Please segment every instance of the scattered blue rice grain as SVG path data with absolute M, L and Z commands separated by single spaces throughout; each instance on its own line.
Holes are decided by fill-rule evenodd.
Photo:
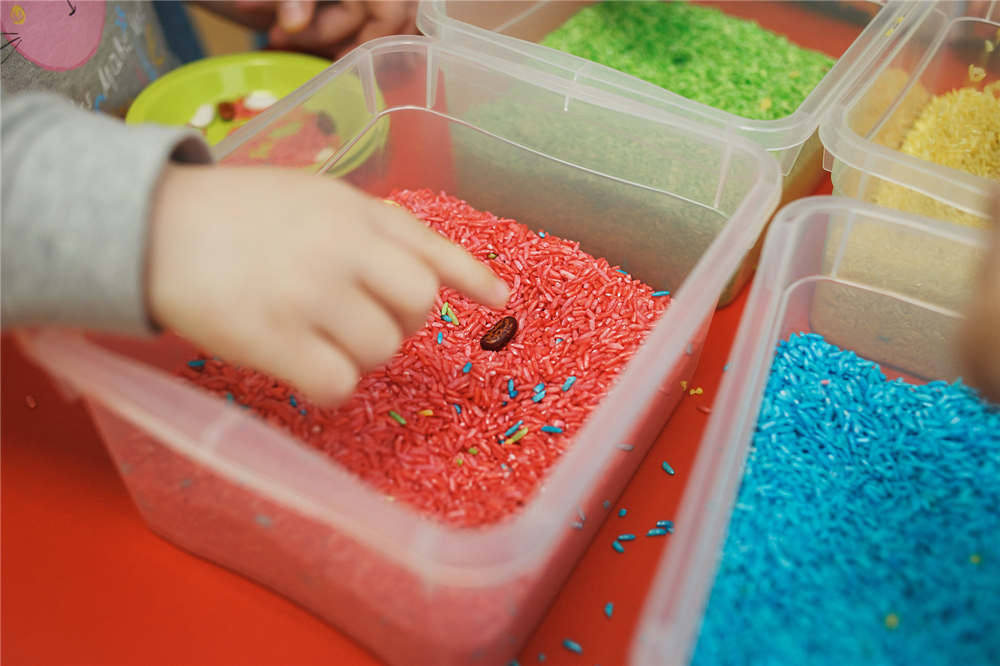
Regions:
M 303 408 L 299 410 L 299 413 L 303 416 L 307 415 L 307 410 Z
M 636 535 L 631 533 L 626 533 L 618 535 L 617 540 L 620 541 L 632 541 L 636 539 Z
M 669 475 L 675 475 L 675 471 L 672 467 L 667 461 L 663 461 L 661 464 L 662 469 Z
M 578 654 L 582 654 L 583 650 L 582 646 L 578 643 L 568 638 L 562 640 L 562 644 L 568 651 Z
M 540 402 L 546 395 L 546 394 L 544 390 L 543 391 L 536 393 L 532 396 L 532 401 L 536 403 Z
M 453 321 L 451 317 L 448 313 L 444 313 L 441 315 L 441 319 L 448 323 L 450 323 Z
M 563 338 L 556 337 L 558 338 L 555 339 L 555 344 L 559 344 L 563 342 Z
M 657 527 L 649 530 L 646 534 L 647 537 L 663 536 L 668 534 L 668 531 L 666 529 Z
M 200 369 L 205 367 L 206 361 L 202 359 L 198 359 L 196 360 L 192 360 L 187 362 L 188 367 L 195 369 Z
M 562 433 L 563 431 L 562 427 L 548 425 L 544 425 L 540 427 L 541 432 L 552 433 Z
M 508 403 L 508 401 L 502 401 L 501 404 L 502 407 L 507 405 Z
M 227 392 L 225 395 L 226 401 L 231 403 L 235 401 L 233 394 L 231 392 Z
M 628 275 L 627 271 L 624 270 L 619 268 L 620 269 L 616 269 L 616 271 L 623 274 Z
M 618 512 L 618 517 L 622 517 L 626 516 L 627 512 L 627 508 L 620 508 Z
M 437 334 L 436 339 L 437 344 L 439 345 L 443 343 L 443 332 L 439 331 Z
M 538 233 L 539 237 L 544 238 L 546 237 L 546 233 L 543 231 L 539 231 Z
M 539 382 L 533 389 L 533 393 L 537 393 L 546 391 L 545 390 L 545 386 L 544 382 Z
M 512 378 L 508 378 L 507 389 L 509 397 L 514 398 L 518 395 L 518 391 L 515 388 L 514 381 Z
M 782 664 L 995 664 L 1000 653 L 1000 634 L 993 623 L 1000 614 L 1000 567 L 995 565 L 1000 527 L 1000 409 L 988 406 L 962 382 L 913 385 L 900 380 L 888 381 L 878 366 L 815 335 L 794 335 L 778 344 L 764 391 L 739 490 L 692 662 L 693 666 L 727 663 Z M 981 553 L 987 543 L 995 562 L 988 570 L 970 565 L 970 554 Z
M 461 414 L 462 412 L 461 406 L 456 403 L 457 404 L 453 404 L 453 406 L 457 414 Z
M 290 395 L 289 398 L 289 402 L 292 407 L 296 407 L 299 405 L 298 404 L 294 395 Z
M 670 292 L 666 290 L 662 290 L 660 291 L 656 291 L 652 292 L 651 296 L 654 297 L 659 297 L 666 296 L 670 295 Z
M 508 663 L 508 666 L 520 666 L 520 662 L 516 659 L 512 660 Z
M 472 367 L 472 362 L 468 362 L 463 366 L 462 371 L 465 375 L 466 374 L 470 372 Z
M 574 384 L 578 379 L 574 376 L 569 376 L 565 381 L 562 387 L 562 391 L 568 391 Z
M 672 534 L 674 527 L 674 522 L 667 520 L 657 520 L 656 523 L 656 527 L 665 529 Z
M 543 663 L 546 659 L 546 654 L 544 653 L 539 653 L 537 657 L 538 661 Z
M 729 367 L 730 367 L 730 363 L 727 362 L 723 367 L 723 371 L 728 371 Z
M 515 433 L 523 424 L 523 419 L 522 419 L 511 426 L 504 432 L 503 437 L 505 438 L 509 437 Z
M 616 552 L 620 553 L 624 553 L 624 548 L 621 543 L 617 540 L 616 540 L 612 542 L 612 547 Z
M 607 602 L 604 607 L 604 613 L 608 619 L 612 618 L 614 606 L 613 602 Z

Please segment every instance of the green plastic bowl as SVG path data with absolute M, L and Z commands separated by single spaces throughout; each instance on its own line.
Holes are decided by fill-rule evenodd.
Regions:
M 308 55 L 271 51 L 263 51 L 208 58 L 184 65 L 156 80 L 141 93 L 132 104 L 125 118 L 127 124 L 153 123 L 174 126 L 185 126 L 201 105 L 235 100 L 255 91 L 266 91 L 280 99 L 291 93 L 330 66 L 330 61 Z M 369 118 L 362 85 L 356 77 L 338 77 L 336 90 L 322 89 L 305 104 L 307 109 L 324 111 L 333 119 L 343 140 L 351 140 L 354 132 L 361 129 Z M 360 166 L 386 138 L 388 127 L 384 118 L 342 157 L 328 175 L 338 176 Z M 213 146 L 223 140 L 233 129 L 246 123 L 225 122 L 217 117 L 204 131 L 207 142 Z M 380 109 L 385 106 L 382 95 L 376 90 L 376 99 Z M 270 133 L 275 128 L 265 127 L 261 134 Z M 311 171 L 323 166 L 317 163 Z

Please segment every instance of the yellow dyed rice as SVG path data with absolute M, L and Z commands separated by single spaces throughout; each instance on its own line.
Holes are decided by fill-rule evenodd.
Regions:
M 1000 181 L 1000 81 L 995 81 L 980 90 L 973 87 L 966 87 L 933 97 L 923 109 L 899 147 L 901 152 L 951 168 L 957 169 L 982 177 Z M 986 219 L 953 208 L 944 203 L 891 183 L 883 182 L 874 201 L 883 206 L 949 220 L 968 226 L 986 227 Z

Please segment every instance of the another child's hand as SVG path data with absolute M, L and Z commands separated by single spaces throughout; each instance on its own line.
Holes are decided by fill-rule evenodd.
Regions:
M 961 336 L 961 351 L 965 367 L 965 375 L 971 384 L 980 390 L 983 395 L 992 401 L 1000 404 L 1000 191 L 995 198 L 992 241 L 978 287 L 974 295 Z
M 349 397 L 361 373 L 386 361 L 396 352 L 403 339 L 423 325 L 442 282 L 491 307 L 502 308 L 509 294 L 506 284 L 481 263 L 399 207 L 389 205 L 337 181 L 278 169 L 175 166 L 167 169 L 154 204 L 149 243 L 148 295 L 150 311 L 157 322 L 230 361 L 245 364 L 288 380 L 317 401 L 332 403 Z
M 397 34 L 416 34 L 416 2 L 392 0 L 346 0 L 334 3 L 296 2 L 280 3 L 277 9 L 277 22 L 268 32 L 269 45 L 275 48 L 300 50 L 334 59 L 338 58 L 355 47 L 371 39 Z
M 234 21 L 255 29 L 268 31 L 269 45 L 274 48 L 301 51 L 332 59 L 336 59 L 360 44 L 374 38 L 398 34 L 416 34 L 416 0 L 345 0 L 338 2 L 318 2 L 314 0 L 289 0 L 271 1 L 249 0 L 231 0 L 227 2 L 208 2 L 204 6 Z

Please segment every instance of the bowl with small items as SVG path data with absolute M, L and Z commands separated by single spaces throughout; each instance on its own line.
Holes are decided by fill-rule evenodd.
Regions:
M 209 144 L 215 146 L 270 108 L 275 103 L 330 66 L 330 61 L 308 55 L 280 52 L 254 52 L 208 58 L 185 65 L 160 78 L 144 90 L 130 107 L 125 121 L 130 124 L 155 123 L 176 126 L 186 126 L 201 132 Z M 240 160 L 226 162 L 232 164 L 281 164 L 288 167 L 315 170 L 319 169 L 342 148 L 344 130 L 354 131 L 359 120 L 355 100 L 363 93 L 359 82 L 346 77 L 336 92 L 338 100 L 330 100 L 319 108 L 304 108 L 293 118 L 284 118 L 280 125 L 254 134 L 252 147 L 242 151 Z M 339 175 L 359 165 L 385 136 L 385 131 L 373 134 L 368 142 L 350 147 L 351 154 L 334 175 Z

